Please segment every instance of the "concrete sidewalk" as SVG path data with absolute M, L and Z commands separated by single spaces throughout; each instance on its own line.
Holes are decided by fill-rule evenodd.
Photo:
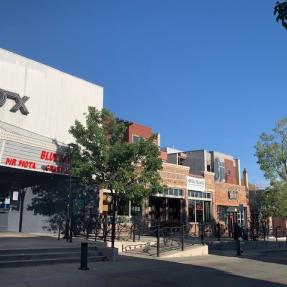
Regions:
M 59 248 L 63 247 L 67 248 L 72 247 L 80 247 L 80 243 L 86 240 L 74 238 L 72 243 L 68 242 L 64 239 L 57 240 L 57 237 L 49 236 L 45 234 L 43 235 L 28 233 L 20 232 L 22 233 L 16 232 L 0 232 L 0 250 L 26 249 L 32 249 L 55 248 Z M 104 244 L 100 242 L 96 242 L 99 246 L 103 246 Z M 94 241 L 87 241 L 94 244 Z
M 228 287 L 232 286 L 241 287 L 246 287 L 250 286 L 255 287 L 273 287 L 286 286 L 287 282 L 287 268 L 285 264 L 279 264 L 275 262 L 270 262 L 244 258 L 210 255 L 212 256 L 158 260 L 154 259 L 134 258 L 124 256 L 120 256 L 119 261 L 112 263 L 89 263 L 90 271 L 84 271 L 78 270 L 79 265 L 75 264 L 51 266 L 46 266 L 6 269 L 1 271 L 1 287 L 22 287 L 26 286 L 35 287 L 76 287 L 81 286 L 90 287 L 94 286 L 101 287 L 136 287 L 183 286 L 181 287 L 193 286 L 208 287 L 213 286 Z

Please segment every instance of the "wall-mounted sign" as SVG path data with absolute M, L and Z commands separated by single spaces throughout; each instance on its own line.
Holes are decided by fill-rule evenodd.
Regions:
M 232 200 L 237 200 L 238 196 L 239 189 L 237 188 L 231 188 L 233 189 L 229 189 L 228 192 L 228 198 Z
M 188 176 L 187 179 L 187 190 L 201 191 L 205 191 L 205 180 L 201 178 L 191 177 L 193 176 Z
M 35 147 L 20 143 L 8 140 L 6 140 L 4 144 L 0 139 L 0 147 L 4 145 L 3 150 L 2 157 L 0 160 L 0 165 L 14 168 L 45 172 L 52 173 L 69 174 L 70 164 L 69 156 L 63 149 L 53 151 L 49 150 L 45 150 L 40 147 Z
M 15 104 L 10 110 L 10 112 L 16 112 L 19 110 L 23 115 L 27 115 L 30 113 L 25 105 L 25 104 L 29 98 L 30 97 L 24 96 L 21 98 L 19 94 L 1 89 L 0 90 L 0 107 L 4 106 L 4 103 L 5 105 L 7 99 L 13 100 L 15 103 Z

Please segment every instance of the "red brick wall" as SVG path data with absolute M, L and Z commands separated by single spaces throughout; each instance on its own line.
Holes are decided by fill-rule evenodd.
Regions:
M 128 125 L 127 134 L 127 141 L 130 143 L 132 143 L 132 136 L 135 135 L 142 137 L 146 139 L 152 136 L 153 133 L 151 128 L 139 124 L 133 123 L 132 123 Z
M 224 158 L 225 172 L 226 174 L 225 179 L 226 183 L 234 184 L 238 184 L 237 180 L 237 176 L 236 171 L 237 173 L 236 166 L 235 168 L 233 160 L 225 159 Z
M 236 185 L 224 183 L 215 183 L 215 191 L 214 202 L 212 202 L 216 205 L 231 206 L 239 206 L 239 204 L 242 204 L 246 207 L 248 204 L 248 200 L 247 191 L 245 187 L 243 186 Z M 227 192 L 235 189 L 238 191 L 236 199 L 230 199 Z

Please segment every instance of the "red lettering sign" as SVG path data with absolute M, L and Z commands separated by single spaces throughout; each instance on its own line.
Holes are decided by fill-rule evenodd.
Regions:
M 12 166 L 16 166 L 16 164 L 17 160 L 14 158 L 6 158 L 5 164 L 8 165 Z
M 57 161 L 57 157 L 58 157 L 56 153 L 45 151 L 41 151 L 40 158 L 41 159 L 43 160 L 56 162 Z
M 20 167 L 32 169 L 36 169 L 36 163 L 34 162 L 29 161 L 25 160 L 19 160 L 18 166 Z

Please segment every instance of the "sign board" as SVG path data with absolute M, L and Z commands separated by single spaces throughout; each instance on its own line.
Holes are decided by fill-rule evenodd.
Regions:
M 239 189 L 237 188 L 232 188 L 228 190 L 228 198 L 232 200 L 237 200 L 238 196 Z
M 2 157 L 0 163 L 3 166 L 22 169 L 45 172 L 51 173 L 55 173 L 68 174 L 69 168 L 69 158 L 68 156 L 56 151 L 42 149 L 41 147 L 36 147 L 30 146 L 23 144 L 10 141 L 6 141 L 3 151 Z
M 201 178 L 194 177 L 190 176 L 188 176 L 187 179 L 187 190 L 201 191 L 205 191 L 205 179 Z
M 70 161 L 69 151 L 68 147 L 49 138 L 38 135 L 4 123 L 0 122 L 0 165 L 5 167 L 29 170 L 34 171 L 52 173 L 67 174 L 69 173 Z

